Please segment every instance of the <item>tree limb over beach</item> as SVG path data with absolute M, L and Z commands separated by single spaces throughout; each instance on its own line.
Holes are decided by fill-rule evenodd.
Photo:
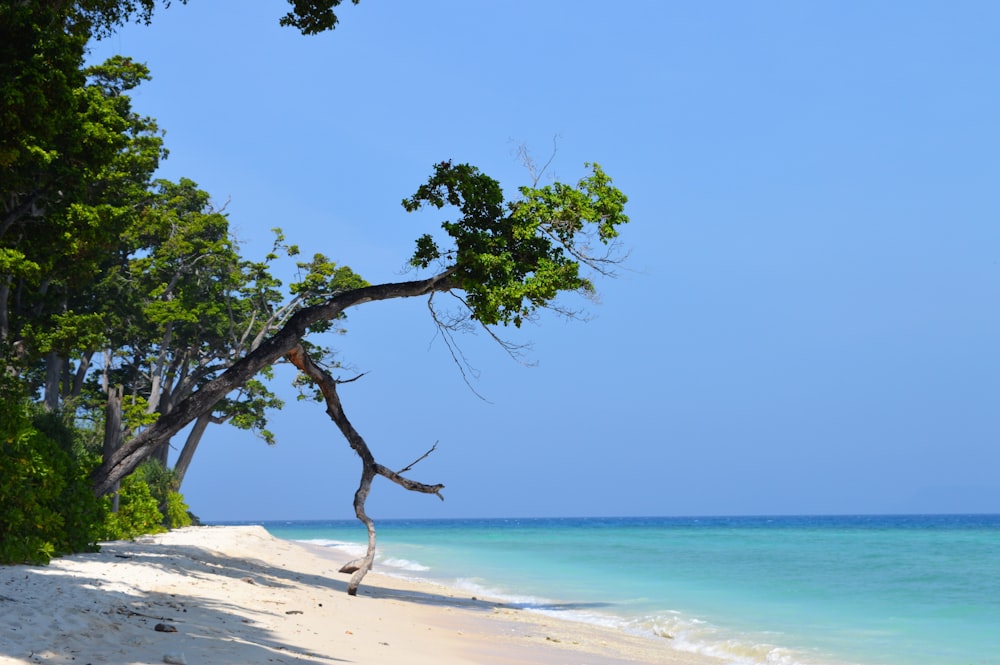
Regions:
M 369 528 L 370 548 L 351 587 L 353 592 L 370 565 L 374 550 L 374 530 L 363 508 L 374 475 L 381 475 L 411 491 L 440 495 L 441 486 L 415 482 L 377 463 L 364 440 L 345 417 L 336 389 L 337 381 L 314 362 L 303 343 L 312 329 L 342 317 L 347 309 L 371 302 L 432 295 L 438 292 L 457 292 L 466 318 L 485 327 L 520 325 L 543 309 L 561 309 L 555 300 L 564 292 L 594 293 L 594 285 L 580 270 L 585 266 L 608 276 L 607 266 L 614 262 L 619 226 L 629 221 L 623 212 L 626 199 L 597 164 L 587 165 L 592 172 L 572 187 L 558 182 L 544 187 L 520 187 L 520 198 L 507 202 L 499 183 L 468 164 L 438 163 L 428 181 L 402 203 L 409 212 L 424 207 L 458 209 L 458 217 L 440 224 L 451 243 L 427 233 L 419 238 L 410 264 L 421 270 L 435 265 L 439 271 L 429 279 L 362 286 L 328 294 L 322 301 L 294 312 L 277 331 L 107 456 L 92 477 L 95 494 L 105 495 L 155 449 L 266 368 L 285 357 L 320 388 L 333 421 L 363 461 L 362 479 L 355 500 L 356 515 Z M 590 251 L 594 242 L 606 248 L 599 256 Z

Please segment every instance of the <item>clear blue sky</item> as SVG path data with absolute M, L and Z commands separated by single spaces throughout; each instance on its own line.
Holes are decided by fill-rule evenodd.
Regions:
M 378 303 L 350 312 L 347 335 L 335 341 L 344 361 L 367 376 L 341 389 L 347 412 L 384 465 L 402 467 L 439 440 L 438 450 L 411 473 L 416 479 L 446 484 L 444 503 L 376 479 L 368 511 L 378 517 L 936 512 L 1000 512 L 1000 86 L 1000 4 L 992 2 L 809 2 L 375 1 L 341 7 L 337 31 L 310 38 L 276 25 L 287 6 L 278 0 L 195 0 L 158 13 L 151 28 L 131 27 L 97 46 L 94 59 L 119 51 L 149 64 L 155 78 L 134 95 L 138 109 L 160 120 L 171 152 L 161 175 L 192 178 L 223 203 L 248 255 L 262 256 L 277 225 L 307 253 L 323 252 L 374 282 L 399 280 L 414 239 L 439 223 L 432 216 L 408 216 L 399 205 L 442 159 L 472 162 L 513 189 L 528 180 L 511 147 L 523 142 L 543 161 L 559 136 L 552 174 L 575 182 L 587 160 L 600 162 L 630 198 L 629 267 L 617 280 L 598 284 L 603 298 L 586 324 L 548 316 L 511 337 L 533 345 L 534 368 L 516 364 L 482 335 L 462 339 L 485 403 L 466 387 L 420 301 Z M 229 426 L 210 429 L 184 484 L 189 504 L 204 520 L 349 518 L 360 465 L 319 404 L 294 402 L 292 390 L 281 387 L 290 404 L 273 418 L 275 448 Z

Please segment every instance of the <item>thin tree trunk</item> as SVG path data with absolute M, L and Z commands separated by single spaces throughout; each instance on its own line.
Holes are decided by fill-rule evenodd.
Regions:
M 107 391 L 108 397 L 106 408 L 104 441 L 103 446 L 103 454 L 105 459 L 112 455 L 121 445 L 122 433 L 122 409 L 123 389 L 121 385 Z M 118 491 L 120 483 L 115 482 L 112 487 L 112 511 L 118 513 L 119 499 Z
M 168 322 L 160 346 L 160 351 L 155 362 L 151 369 L 151 382 L 150 395 L 147 404 L 146 413 L 151 414 L 155 412 L 159 409 L 162 392 L 162 379 L 165 367 L 167 354 L 172 336 L 173 323 Z
M 60 403 L 60 379 L 62 375 L 62 364 L 63 360 L 56 351 L 52 351 L 46 355 L 46 372 L 44 396 L 44 407 L 50 411 L 57 411 Z
M 160 344 L 160 350 L 156 360 L 151 367 L 151 382 L 150 393 L 146 408 L 146 414 L 152 414 L 159 410 L 162 414 L 169 412 L 169 408 L 160 408 L 165 388 L 163 384 L 163 379 L 168 351 L 172 335 L 173 322 L 168 322 L 165 327 L 165 331 Z M 169 438 L 151 451 L 148 458 L 158 461 L 164 468 L 168 468 L 170 440 Z
M 70 396 L 74 398 L 79 397 L 83 387 L 85 379 L 91 363 L 94 352 L 90 351 L 84 354 L 80 360 L 74 375 Z
M 71 397 L 72 386 L 74 377 L 72 363 L 68 357 L 62 357 L 61 378 L 59 386 L 60 392 L 60 403 L 65 404 L 66 400 Z
M 209 424 L 214 420 L 210 412 L 206 412 L 199 416 L 187 438 L 173 469 L 174 475 L 174 490 L 179 492 L 187 470 L 203 435 Z
M 0 222 L 0 238 L 10 229 L 13 224 L 34 210 L 37 211 L 35 204 L 38 198 L 38 191 L 29 196 L 25 196 L 23 201 L 17 202 L 15 196 L 11 196 L 10 201 L 7 207 L 7 213 Z
M 10 285 L 4 278 L 0 283 L 0 343 L 6 342 L 10 334 L 9 327 L 9 309 Z

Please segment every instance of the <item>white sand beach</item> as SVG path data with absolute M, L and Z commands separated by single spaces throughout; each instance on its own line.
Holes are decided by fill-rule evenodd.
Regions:
M 453 589 L 370 573 L 356 598 L 345 594 L 347 576 L 336 572 L 340 564 L 304 545 L 274 538 L 259 526 L 191 527 L 134 541 L 104 543 L 100 553 L 75 555 L 55 560 L 48 566 L 0 566 L 0 664 L 129 665 L 163 663 L 212 664 L 349 663 L 380 664 L 620 664 L 718 665 L 719 661 L 674 650 L 669 640 L 630 635 L 596 626 L 571 622 L 512 608 Z

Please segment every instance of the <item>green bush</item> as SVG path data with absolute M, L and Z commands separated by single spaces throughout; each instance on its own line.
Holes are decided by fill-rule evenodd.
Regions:
M 20 385 L 9 377 L 0 377 L 0 563 L 46 563 L 54 556 L 71 552 L 94 550 L 103 514 L 101 504 L 91 493 L 87 479 L 88 468 L 71 453 L 72 432 L 55 418 L 41 415 L 32 420 L 32 406 Z
M 164 516 L 162 525 L 169 529 L 189 526 L 192 521 L 182 495 L 175 490 L 176 484 L 176 477 L 173 471 L 163 466 L 159 461 L 150 459 L 144 462 L 136 469 L 134 475 L 146 483 L 157 502 L 158 509 Z
M 116 540 L 133 539 L 141 535 L 166 531 L 162 524 L 163 516 L 158 507 L 158 502 L 151 492 L 149 485 L 135 473 L 122 480 L 119 492 L 119 508 L 116 514 L 109 512 L 104 525 L 103 540 Z M 106 500 L 110 503 L 111 498 L 107 496 Z
M 187 505 L 184 500 L 183 495 L 177 492 L 169 491 L 167 495 L 164 526 L 171 529 L 190 526 L 193 521 Z
M 99 499 L 93 495 L 88 474 L 101 460 L 82 443 L 85 432 L 66 422 L 60 415 L 42 411 L 31 402 L 20 383 L 11 377 L 0 374 L 0 564 L 21 563 L 47 563 L 52 557 L 73 552 L 96 551 L 98 540 L 118 540 L 190 525 L 192 520 L 182 495 L 173 490 L 173 474 L 154 461 L 145 463 L 131 476 L 123 480 L 119 492 L 119 510 L 115 514 L 110 511 L 111 497 Z
M 59 456 L 67 462 L 65 477 L 66 484 L 59 502 L 58 510 L 63 518 L 63 539 L 56 551 L 60 554 L 76 552 L 95 551 L 99 549 L 96 544 L 106 512 L 104 503 L 94 495 L 89 475 L 100 463 L 100 457 L 87 451 L 81 440 L 82 431 L 65 422 L 58 414 L 43 412 L 35 415 L 33 423 L 40 433 L 56 442 L 65 455 Z

